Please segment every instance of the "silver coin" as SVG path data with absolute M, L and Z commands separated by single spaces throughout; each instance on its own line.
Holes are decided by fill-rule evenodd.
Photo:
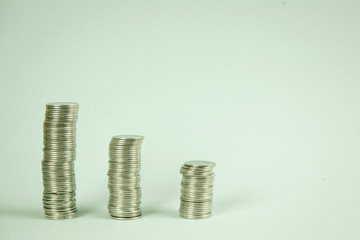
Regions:
M 138 218 L 142 215 L 140 206 L 141 202 L 140 174 L 141 166 L 140 160 L 141 156 L 140 152 L 141 144 L 144 138 L 143 136 L 133 135 L 117 135 L 112 138 L 109 145 L 109 169 L 107 174 L 109 179 L 108 181 L 109 195 L 108 208 L 111 219 L 134 219 Z
M 204 161 L 189 161 L 184 163 L 180 170 L 180 172 L 183 176 L 181 183 L 182 190 L 181 188 L 180 206 L 179 213 L 182 218 L 191 219 L 203 219 L 211 217 L 213 190 L 214 173 L 212 171 L 216 164 L 214 162 Z
M 74 163 L 76 156 L 76 125 L 78 110 L 79 108 L 77 103 L 57 102 L 46 104 L 45 119 L 43 123 L 43 145 L 44 143 L 42 165 L 43 185 L 44 189 L 43 194 L 43 206 L 46 218 L 51 219 L 69 219 L 77 216 L 75 192 L 76 188 L 74 168 Z
M 216 165 L 216 163 L 208 161 L 202 161 L 196 160 L 198 161 L 188 161 L 184 163 L 184 166 L 193 167 L 215 167 Z

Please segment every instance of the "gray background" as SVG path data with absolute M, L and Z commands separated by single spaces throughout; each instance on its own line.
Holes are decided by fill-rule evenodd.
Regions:
M 81 0 L 33 1 L 0 0 L 0 102 L 1 106 L 0 171 L 0 239 L 23 239 L 30 236 L 37 239 L 101 239 L 234 239 L 343 239 L 360 239 L 360 148 L 360 1 L 208 1 L 191 0 L 171 1 L 89 1 Z M 42 150 L 42 127 L 46 102 L 75 101 L 80 103 L 78 126 L 76 172 L 79 218 L 60 222 L 47 220 L 43 217 L 41 168 Z M 114 221 L 107 216 L 107 197 L 108 144 L 112 136 L 119 134 L 141 134 L 145 136 L 142 153 L 143 218 L 133 221 Z M 181 176 L 179 170 L 183 162 L 195 159 L 216 161 L 213 218 L 201 221 L 183 220 L 178 215 Z

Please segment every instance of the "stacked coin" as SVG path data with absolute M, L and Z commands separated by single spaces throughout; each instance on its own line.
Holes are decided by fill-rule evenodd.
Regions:
M 183 178 L 181 184 L 182 188 L 181 191 L 181 195 L 180 216 L 187 219 L 202 219 L 211 217 L 212 204 L 213 188 L 214 173 L 211 172 L 215 166 L 215 162 L 203 161 L 190 161 L 184 163 L 180 171 L 181 174 L 183 174 Z
M 109 168 L 108 175 L 109 179 L 108 186 L 110 195 L 109 198 L 108 208 L 110 216 L 115 219 L 133 219 L 141 217 L 142 213 L 140 208 L 141 200 L 140 177 L 139 173 L 141 164 L 140 161 L 140 154 L 141 144 L 144 138 L 143 136 L 127 135 L 119 135 L 113 137 L 110 143 L 109 150 Z
M 43 206 L 46 217 L 50 219 L 66 219 L 73 218 L 77 216 L 75 193 L 76 188 L 75 183 L 74 166 L 76 142 L 76 125 L 78 110 L 78 103 L 59 102 L 57 103 L 50 103 L 46 105 L 45 120 L 43 126 L 43 144 L 44 142 L 42 167 L 43 181 L 44 188 L 43 195 Z

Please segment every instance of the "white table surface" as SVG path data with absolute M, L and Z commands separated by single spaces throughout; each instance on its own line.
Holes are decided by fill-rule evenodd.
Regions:
M 360 14 L 360 1 L 189 1 L 86 1 L 82 0 L 68 1 L 13 1 L 1 0 L 0 5 L 0 127 L 0 239 L 230 239 L 319 240 L 360 239 Z M 76 101 L 80 106 L 77 128 L 77 158 L 75 164 L 79 217 L 73 220 L 51 221 L 43 217 L 41 165 L 42 153 L 42 126 L 46 102 Z M 108 195 L 107 185 L 108 145 L 112 136 L 118 134 L 140 134 L 145 136 L 142 151 L 142 202 L 143 218 L 132 221 L 116 221 L 109 218 L 106 207 Z M 181 219 L 178 215 L 181 176 L 179 170 L 184 161 L 202 159 L 216 162 L 215 174 L 213 218 L 196 221 Z

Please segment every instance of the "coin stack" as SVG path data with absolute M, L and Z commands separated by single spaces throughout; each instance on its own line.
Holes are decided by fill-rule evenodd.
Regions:
M 140 154 L 141 144 L 144 138 L 143 136 L 129 135 L 120 135 L 112 137 L 110 144 L 109 149 L 109 168 L 108 175 L 109 179 L 108 186 L 110 195 L 109 197 L 108 208 L 110 216 L 114 219 L 135 219 L 141 217 L 142 213 L 140 208 L 141 200 L 140 177 L 139 173 L 141 164 L 140 161 Z
M 213 188 L 214 173 L 211 172 L 215 166 L 215 162 L 203 161 L 190 161 L 184 163 L 180 171 L 181 174 L 183 174 L 183 178 L 181 184 L 182 188 L 181 191 L 181 195 L 180 216 L 187 219 L 203 219 L 211 217 L 212 204 Z
M 78 110 L 78 103 L 59 102 L 57 103 L 50 103 L 46 105 L 45 120 L 43 126 L 44 142 L 42 168 L 44 190 L 43 193 L 43 205 L 45 216 L 49 219 L 69 219 L 77 216 L 75 193 L 76 188 L 75 183 L 74 166 L 76 142 L 76 125 Z

